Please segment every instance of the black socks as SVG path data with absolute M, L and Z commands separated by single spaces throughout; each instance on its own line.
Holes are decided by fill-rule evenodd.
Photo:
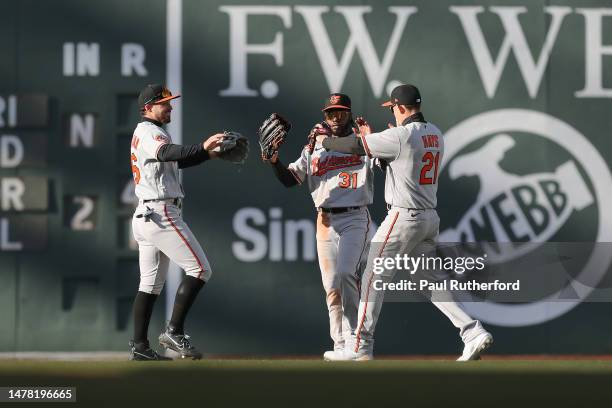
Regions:
M 172 316 L 168 326 L 169 331 L 174 334 L 184 334 L 184 324 L 186 316 L 196 297 L 201 289 L 204 285 L 204 281 L 200 279 L 187 275 L 183 279 L 178 289 L 176 294 Z
M 177 291 L 171 320 L 168 325 L 169 331 L 176 334 L 183 334 L 184 330 L 184 324 L 186 316 L 200 290 L 204 285 L 204 281 L 194 277 L 186 275 L 183 279 Z M 154 305 L 158 295 L 138 291 L 133 304 L 134 326 L 134 335 L 133 340 L 138 349 L 145 349 L 149 347 L 148 338 L 148 329 Z
M 154 304 L 158 296 L 158 295 L 151 294 L 139 291 L 136 296 L 133 304 L 134 326 L 134 341 L 137 345 L 144 344 L 146 349 L 148 346 L 148 335 L 147 337 L 148 328 L 152 313 Z

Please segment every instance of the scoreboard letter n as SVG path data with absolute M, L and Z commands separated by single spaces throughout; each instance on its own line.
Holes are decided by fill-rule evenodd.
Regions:
M 64 76 L 98 76 L 100 71 L 100 48 L 98 43 L 63 43 L 63 72 Z
M 91 148 L 94 146 L 95 126 L 96 119 L 94 114 L 80 114 L 74 113 L 70 114 L 68 124 L 69 146 L 73 148 L 79 147 L 81 145 L 87 148 Z

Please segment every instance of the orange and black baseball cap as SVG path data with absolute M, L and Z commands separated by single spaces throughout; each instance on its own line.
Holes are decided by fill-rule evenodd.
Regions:
M 391 93 L 390 100 L 386 102 L 381 105 L 386 107 L 394 105 L 402 105 L 411 106 L 416 105 L 421 103 L 421 96 L 419 91 L 417 87 L 409 84 L 401 85 L 394 88 Z
M 139 107 L 143 109 L 145 105 L 150 104 L 156 104 L 161 103 L 180 97 L 180 95 L 172 95 L 168 88 L 160 84 L 149 84 L 142 89 L 139 95 L 138 99 Z
M 340 93 L 331 93 L 325 101 L 323 111 L 331 110 L 334 109 L 351 110 L 351 101 L 348 95 Z

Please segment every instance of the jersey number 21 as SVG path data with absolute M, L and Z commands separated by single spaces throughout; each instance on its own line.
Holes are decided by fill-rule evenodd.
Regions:
M 435 155 L 429 151 L 423 155 L 422 160 L 423 166 L 420 173 L 420 181 L 419 181 L 421 185 L 434 184 L 438 183 L 437 182 L 439 158 L 439 152 L 436 152 Z M 431 173 L 433 167 L 433 175 Z

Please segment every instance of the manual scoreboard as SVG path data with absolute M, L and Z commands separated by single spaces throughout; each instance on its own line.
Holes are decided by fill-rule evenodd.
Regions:
M 75 1 L 47 2 L 4 2 L 0 8 L 1 32 L 4 45 L 0 63 L 0 186 L 0 314 L 5 326 L 17 329 L 0 332 L 0 350 L 30 350 L 41 343 L 30 334 L 47 337 L 49 348 L 61 349 L 67 335 L 78 334 L 78 344 L 97 349 L 117 348 L 125 342 L 132 299 L 138 283 L 137 251 L 130 229 L 135 199 L 129 157 L 131 134 L 139 119 L 136 94 L 145 84 L 166 81 L 165 1 L 123 3 L 116 1 L 83 5 Z M 26 13 L 30 7 L 37 7 L 37 13 Z M 162 29 L 143 30 L 154 25 Z

